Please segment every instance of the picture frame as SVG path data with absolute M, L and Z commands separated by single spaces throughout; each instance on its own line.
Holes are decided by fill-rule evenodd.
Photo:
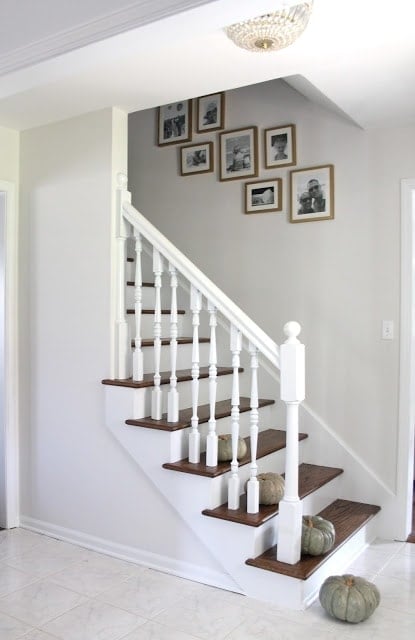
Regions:
M 213 142 L 209 141 L 210 142 L 200 143 L 180 147 L 180 175 L 185 176 L 203 173 L 213 172 L 214 160 L 213 148 L 214 148 Z
M 265 167 L 270 168 L 292 166 L 296 164 L 296 128 L 294 124 L 284 125 L 284 126 L 269 128 L 264 130 Z
M 290 222 L 294 223 L 334 219 L 334 165 L 329 164 L 290 171 Z
M 223 129 L 225 125 L 225 92 L 217 92 L 219 93 L 210 94 L 197 98 L 196 129 L 198 133 Z
M 157 113 L 157 142 L 158 146 L 162 146 L 174 144 L 181 142 L 191 141 L 192 137 L 192 100 L 185 100 L 159 107 Z
M 256 126 L 249 127 L 223 132 L 219 134 L 219 163 L 220 167 L 219 174 L 220 181 L 234 180 L 249 177 L 256 177 L 258 174 L 258 130 Z
M 263 180 L 245 183 L 245 214 L 265 212 L 282 212 L 282 178 L 275 178 L 270 180 Z

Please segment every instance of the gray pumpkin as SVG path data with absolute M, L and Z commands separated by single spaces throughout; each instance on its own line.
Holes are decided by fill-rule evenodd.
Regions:
M 283 477 L 277 473 L 269 472 L 258 474 L 257 478 L 259 483 L 259 503 L 265 505 L 271 505 L 279 503 L 284 494 L 285 482 Z
M 224 434 L 218 436 L 218 461 L 223 462 L 232 460 L 232 438 L 231 434 Z M 247 446 L 245 440 L 239 436 L 238 440 L 237 455 L 237 459 L 239 460 L 245 456 L 247 452 Z
M 323 555 L 333 547 L 335 539 L 335 529 L 332 523 L 319 516 L 304 516 L 302 522 L 301 552 L 313 556 Z
M 328 577 L 320 588 L 319 597 L 322 606 L 328 614 L 338 619 L 352 623 L 357 623 L 366 620 L 374 611 L 380 603 L 380 595 L 379 591 L 375 585 L 360 577 L 347 574 L 342 576 L 332 576 Z

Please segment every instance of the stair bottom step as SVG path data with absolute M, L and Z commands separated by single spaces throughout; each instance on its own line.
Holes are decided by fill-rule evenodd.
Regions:
M 333 523 L 336 533 L 335 543 L 332 549 L 322 556 L 314 556 L 304 555 L 298 563 L 294 565 L 287 564 L 276 560 L 277 545 L 275 545 L 256 558 L 252 558 L 245 561 L 248 565 L 303 580 L 307 579 L 350 538 L 380 511 L 380 506 L 361 503 L 338 499 L 323 510 L 318 515 Z

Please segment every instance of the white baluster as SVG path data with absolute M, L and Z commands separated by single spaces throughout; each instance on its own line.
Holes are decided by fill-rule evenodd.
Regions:
M 139 381 L 143 380 L 143 352 L 141 346 L 142 293 L 142 267 L 141 262 L 142 244 L 140 234 L 136 228 L 134 229 L 135 243 L 135 306 L 135 339 L 134 341 L 135 345 L 133 355 L 133 378 L 135 381 Z
M 177 273 L 175 267 L 169 263 L 170 282 L 171 288 L 170 330 L 170 347 L 171 365 L 170 388 L 168 395 L 168 422 L 177 422 L 179 418 L 179 395 L 177 389 L 177 377 L 176 373 L 177 357 L 177 338 L 178 334 L 177 315 Z
M 218 462 L 218 437 L 216 431 L 215 409 L 216 405 L 217 379 L 217 353 L 216 338 L 217 312 L 215 307 L 209 301 L 208 308 L 210 316 L 210 340 L 209 363 L 209 394 L 210 416 L 208 425 L 209 429 L 206 442 L 206 466 L 217 466 Z
M 239 508 L 240 498 L 240 482 L 238 472 L 238 468 L 239 464 L 237 459 L 237 455 L 239 432 L 239 404 L 240 400 L 239 389 L 239 376 L 240 354 L 242 343 L 241 332 L 231 325 L 231 345 L 233 373 L 231 421 L 232 421 L 232 451 L 231 474 L 228 484 L 228 509 L 235 510 Z
M 116 244 L 117 276 L 116 289 L 117 293 L 116 306 L 115 329 L 114 377 L 118 379 L 127 379 L 131 374 L 131 344 L 128 323 L 126 317 L 125 289 L 126 285 L 126 240 L 129 235 L 130 227 L 129 223 L 125 220 L 123 213 L 123 202 L 131 202 L 131 195 L 127 190 L 127 175 L 119 173 L 117 177 L 117 209 L 116 232 Z
M 257 477 L 258 466 L 256 460 L 257 454 L 258 432 L 258 423 L 259 419 L 258 406 L 258 380 L 257 376 L 258 366 L 258 349 L 250 343 L 249 346 L 249 352 L 251 356 L 251 393 L 250 406 L 251 410 L 250 415 L 250 443 L 251 455 L 250 478 L 247 484 L 247 513 L 258 513 L 259 509 L 259 483 Z
M 193 326 L 192 364 L 192 406 L 191 431 L 189 435 L 189 463 L 200 463 L 200 434 L 198 428 L 198 416 L 199 378 L 199 325 L 200 323 L 199 316 L 201 308 L 202 298 L 201 294 L 192 284 L 191 289 L 191 310 L 193 314 L 192 322 Z
M 301 330 L 300 325 L 296 322 L 288 322 L 284 327 L 284 331 L 287 338 L 286 342 L 280 346 L 280 367 L 281 371 L 280 382 L 281 398 L 287 405 L 285 489 L 284 496 L 279 505 L 278 534 L 277 559 L 282 562 L 293 564 L 299 561 L 301 556 L 302 504 L 298 495 L 298 465 L 299 457 L 298 434 L 299 430 L 298 421 L 299 405 L 305 396 L 305 358 L 304 347 L 297 338 Z
M 153 264 L 155 295 L 154 333 L 154 386 L 152 392 L 152 406 L 151 417 L 156 420 L 160 420 L 162 416 L 162 394 L 160 386 L 160 382 L 161 378 L 160 373 L 161 339 L 161 278 L 163 270 L 163 261 L 159 252 L 153 248 Z

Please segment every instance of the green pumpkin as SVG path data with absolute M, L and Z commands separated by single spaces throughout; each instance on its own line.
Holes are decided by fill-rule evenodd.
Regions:
M 231 434 L 224 434 L 218 436 L 218 462 L 228 461 L 232 461 L 232 438 Z M 238 440 L 237 455 L 237 459 L 239 460 L 245 456 L 247 452 L 247 446 L 245 440 L 239 436 Z
M 357 623 L 366 620 L 374 611 L 380 603 L 380 595 L 379 591 L 375 585 L 362 578 L 351 575 L 345 575 L 341 576 L 332 576 L 328 577 L 320 588 L 319 597 L 322 606 L 328 614 L 338 619 L 352 623 Z
M 301 552 L 313 556 L 323 555 L 333 547 L 335 539 L 335 530 L 333 524 L 319 516 L 303 516 L 302 527 Z
M 258 474 L 257 478 L 259 483 L 259 503 L 265 505 L 271 505 L 279 503 L 284 494 L 285 483 L 284 479 L 280 474 L 270 472 Z

